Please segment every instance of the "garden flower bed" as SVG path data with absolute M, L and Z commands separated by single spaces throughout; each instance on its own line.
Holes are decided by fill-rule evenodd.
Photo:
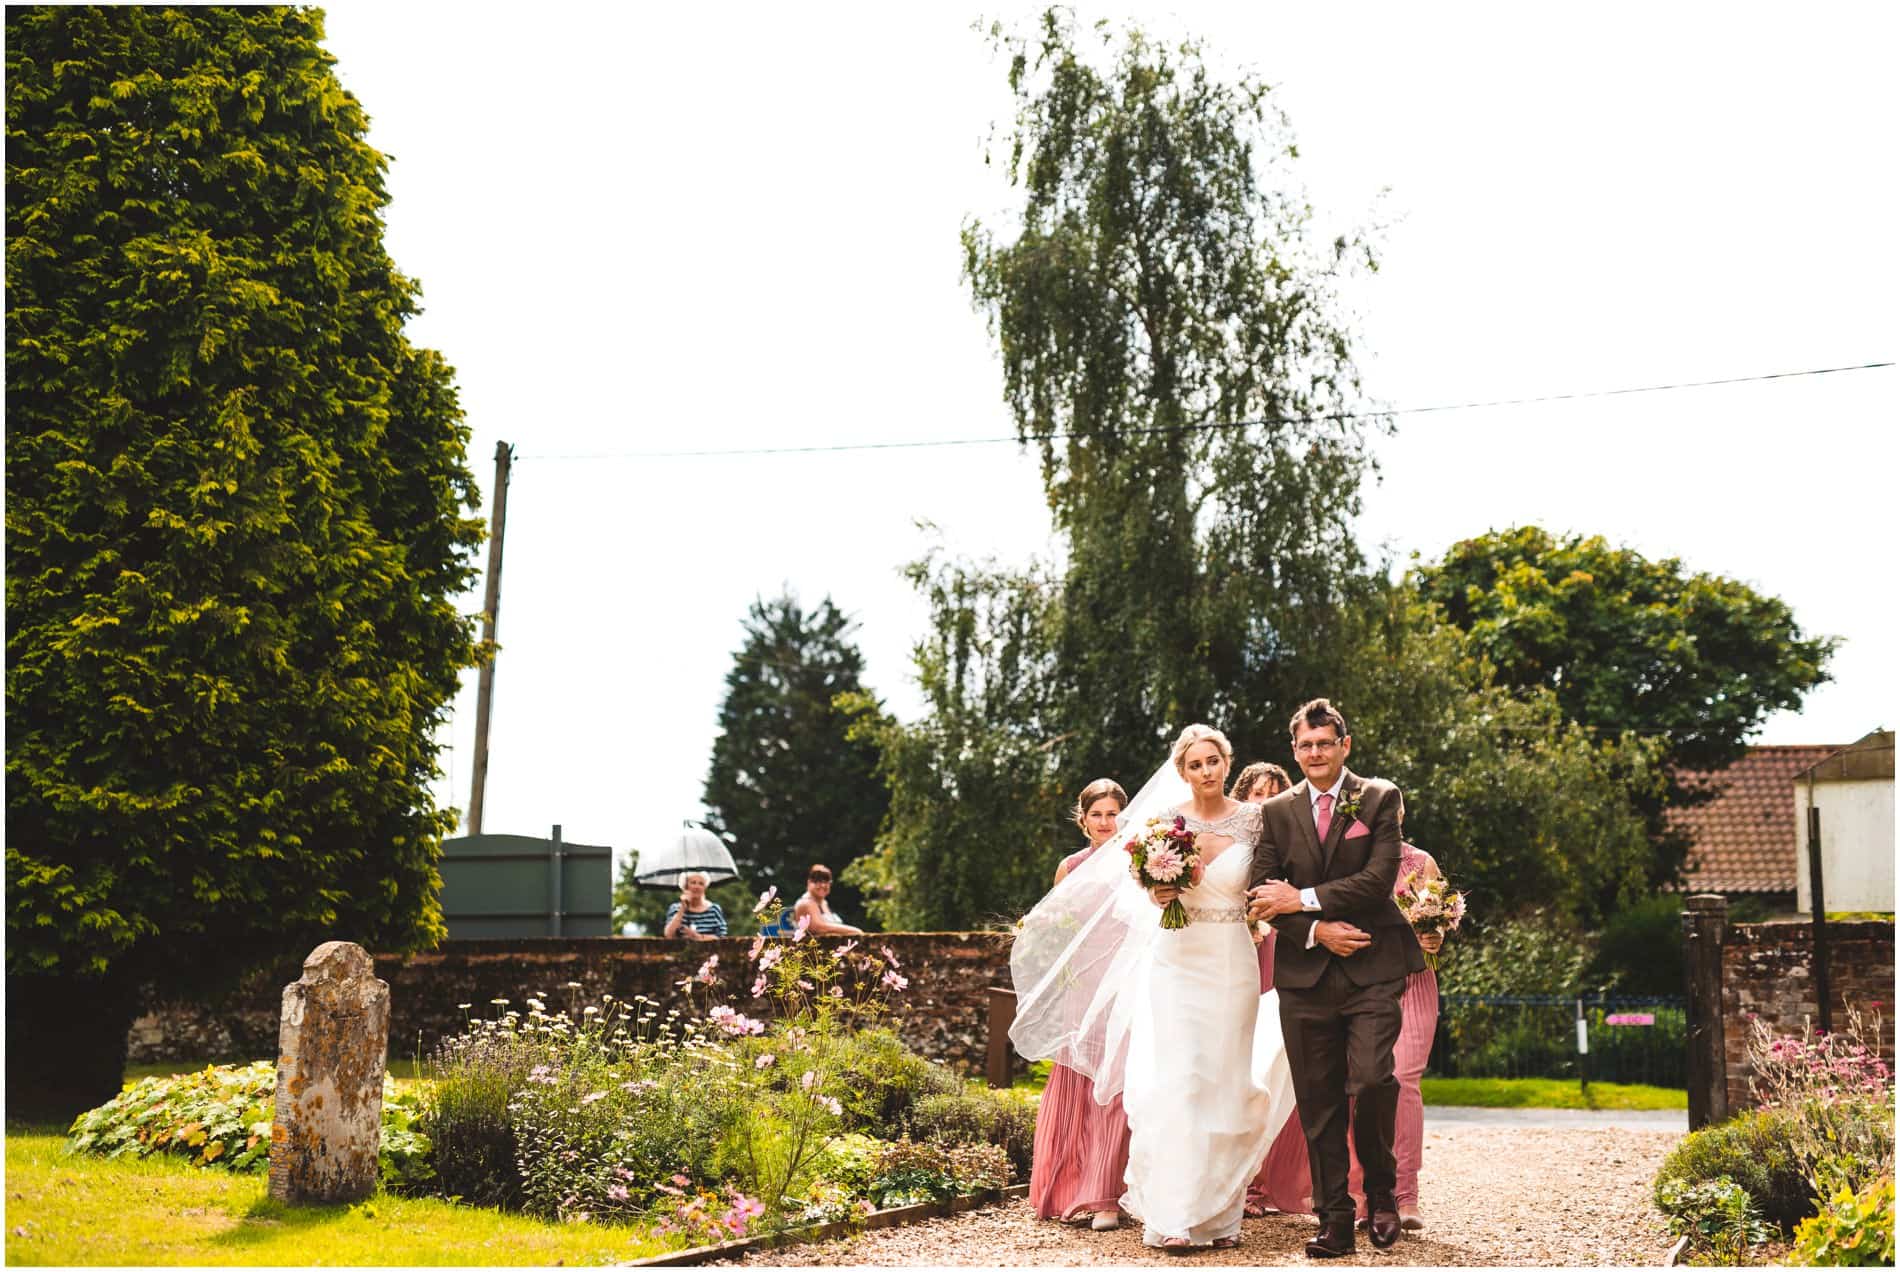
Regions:
M 629 1226 L 679 1250 L 895 1221 L 999 1196 L 1027 1178 L 1034 1126 L 1034 1097 L 971 1087 L 950 1070 L 911 1053 L 878 1019 L 908 984 L 894 953 L 857 942 L 822 950 L 799 930 L 786 939 L 755 939 L 746 956 L 753 1001 L 772 1003 L 773 1024 L 746 1014 L 753 1004 L 719 1002 L 717 957 L 683 983 L 688 1005 L 668 1008 L 647 999 L 582 1001 L 577 984 L 549 996 L 468 1006 L 468 1026 L 427 1059 L 419 1082 L 385 1092 L 383 1184 L 392 1193 L 440 1197 L 558 1222 Z M 69 1136 L 73 1151 L 114 1157 L 172 1152 L 206 1168 L 259 1172 L 266 1165 L 275 1074 L 268 1062 L 136 1082 L 111 1103 L 77 1118 Z
M 1855 1013 L 1847 1030 L 1836 1034 L 1778 1038 L 1756 1020 L 1749 1043 L 1755 1094 L 1762 1106 L 1690 1134 L 1667 1158 L 1655 1181 L 1655 1200 L 1677 1236 L 1688 1239 L 1682 1253 L 1693 1263 L 1758 1264 L 1782 1255 L 1809 1266 L 1892 1266 L 1894 1261 L 1894 1076 L 1866 1040 L 1878 1034 L 1878 1020 L 1869 1026 Z

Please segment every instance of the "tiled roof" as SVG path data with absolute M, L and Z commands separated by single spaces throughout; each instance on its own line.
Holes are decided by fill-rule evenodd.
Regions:
M 1741 760 L 1719 772 L 1684 774 L 1688 783 L 1707 782 L 1718 794 L 1709 802 L 1670 813 L 1670 821 L 1688 832 L 1692 842 L 1684 869 L 1684 886 L 1689 890 L 1727 893 L 1790 892 L 1796 889 L 1797 849 L 1793 787 L 1795 776 L 1843 748 L 1837 745 L 1753 746 Z

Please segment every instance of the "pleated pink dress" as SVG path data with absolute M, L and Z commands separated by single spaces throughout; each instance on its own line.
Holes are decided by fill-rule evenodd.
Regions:
M 1394 1199 L 1401 1210 L 1418 1208 L 1423 1132 L 1422 1074 L 1427 1066 L 1440 1008 L 1435 971 L 1428 968 L 1408 975 L 1401 1001 L 1402 1023 L 1394 1054 L 1395 1074 L 1400 1086 L 1394 1137 L 1397 1177 Z M 1275 1139 L 1249 1191 L 1249 1198 L 1288 1213 L 1312 1213 L 1310 1173 L 1305 1138 L 1296 1113 Z M 1362 1218 L 1366 1216 L 1362 1170 L 1349 1138 L 1349 1188 Z M 1408 843 L 1401 850 L 1400 885 L 1409 873 L 1426 871 L 1428 856 Z M 1262 953 L 1262 993 L 1271 984 L 1271 955 Z M 1273 940 L 1271 934 L 1261 949 L 1266 950 Z
M 1092 1081 L 1087 1076 L 1058 1063 L 1053 1065 L 1038 1110 L 1033 1149 L 1029 1196 L 1037 1218 L 1059 1218 L 1077 1210 L 1116 1212 L 1126 1187 L 1124 1180 L 1129 1151 L 1129 1126 L 1120 1095 L 1105 1104 L 1096 1103 Z M 1063 864 L 1071 871 L 1087 860 L 1094 850 L 1086 848 L 1067 857 Z

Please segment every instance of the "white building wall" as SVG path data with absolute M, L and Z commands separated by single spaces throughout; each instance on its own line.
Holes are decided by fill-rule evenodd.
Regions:
M 1828 911 L 1895 911 L 1895 790 L 1892 778 L 1869 780 L 1815 782 L 1814 801 L 1820 810 L 1824 896 Z M 1811 914 L 1807 816 L 1809 788 L 1805 780 L 1795 781 L 1795 840 L 1797 847 L 1797 909 Z

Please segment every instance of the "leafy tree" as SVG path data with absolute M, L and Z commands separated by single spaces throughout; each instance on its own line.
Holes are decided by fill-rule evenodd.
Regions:
M 27 7 L 7 10 L 7 823 L 9 1111 L 63 1112 L 101 1101 L 118 1090 L 127 1025 L 149 984 L 178 993 L 343 937 L 389 951 L 427 946 L 443 936 L 435 861 L 454 814 L 433 807 L 428 784 L 439 770 L 432 733 L 477 645 L 452 600 L 467 587 L 481 531 L 451 370 L 403 336 L 418 295 L 382 247 L 385 159 L 365 143 L 366 115 L 333 75 L 318 12 L 301 8 Z
M 877 750 L 869 739 L 847 737 L 851 718 L 833 701 L 843 695 L 863 695 L 861 654 L 850 637 L 855 625 L 828 598 L 808 614 L 791 595 L 754 603 L 744 624 L 746 638 L 726 679 L 727 690 L 703 795 L 707 827 L 727 840 L 742 876 L 761 889 L 775 884 L 789 899 L 801 894 L 809 865 L 822 860 L 834 870 L 833 904 L 851 922 L 863 914 L 861 897 L 837 875 L 850 861 L 871 850 L 889 799 L 876 774 Z
M 1555 695 L 1565 718 L 1607 735 L 1634 729 L 1664 736 L 1666 762 L 1679 769 L 1716 770 L 1741 757 L 1749 735 L 1774 711 L 1796 708 L 1805 692 L 1829 679 L 1825 666 L 1838 641 L 1805 636 L 1785 603 L 1727 578 L 1687 571 L 1675 557 L 1653 562 L 1627 548 L 1614 548 L 1600 536 L 1559 538 L 1531 525 L 1481 535 L 1454 545 L 1440 562 L 1419 569 L 1419 588 L 1462 630 L 1507 686 L 1545 688 Z
M 1049 630 L 1055 619 L 1053 586 L 1037 572 L 1022 573 L 943 561 L 935 553 L 909 566 L 908 576 L 930 601 L 931 627 L 913 654 L 928 713 L 911 726 L 887 717 L 866 697 L 844 700 L 854 717 L 853 734 L 874 743 L 890 797 L 889 813 L 873 854 L 856 861 L 848 875 L 867 894 L 870 914 L 889 930 L 960 930 L 988 926 L 1022 912 L 1048 888 L 1056 862 L 1077 843 L 1063 810 L 1072 796 L 1056 773 L 1046 718 L 1051 667 Z
M 1217 79 L 1198 44 L 1162 45 L 1133 28 L 1119 34 L 1099 23 L 1092 39 L 1051 8 L 1032 39 L 993 35 L 1010 57 L 1009 81 L 1017 104 L 1006 169 L 1024 196 L 1019 222 L 1006 237 L 973 220 L 964 230 L 966 278 L 1001 347 L 1005 396 L 1021 438 L 1038 446 L 1049 505 L 1068 546 L 1054 631 L 1054 679 L 1047 719 L 1064 785 L 1149 772 L 1173 730 L 1193 719 L 1221 720 L 1241 750 L 1257 753 L 1334 666 L 1332 618 L 1361 559 L 1348 530 L 1368 460 L 1350 339 L 1335 294 L 1342 273 L 1372 260 L 1362 239 L 1314 243 L 1309 211 L 1288 170 L 1298 150 L 1264 83 L 1251 76 Z M 1106 67 L 1087 55 L 1090 43 L 1106 50 Z
M 1387 586 L 1381 603 L 1355 609 L 1348 618 L 1350 655 L 1339 677 L 1338 701 L 1354 733 L 1353 767 L 1395 780 L 1406 795 L 1406 837 L 1429 850 L 1456 885 L 1471 892 L 1474 922 L 1481 925 L 1534 905 L 1550 907 L 1572 921 L 1592 926 L 1674 876 L 1680 858 L 1652 845 L 1641 809 L 1662 787 L 1661 745 L 1638 733 L 1609 738 L 1564 720 L 1554 694 L 1540 687 L 1514 689 L 1498 684 L 1488 663 L 1472 655 L 1461 635 L 1407 583 Z

